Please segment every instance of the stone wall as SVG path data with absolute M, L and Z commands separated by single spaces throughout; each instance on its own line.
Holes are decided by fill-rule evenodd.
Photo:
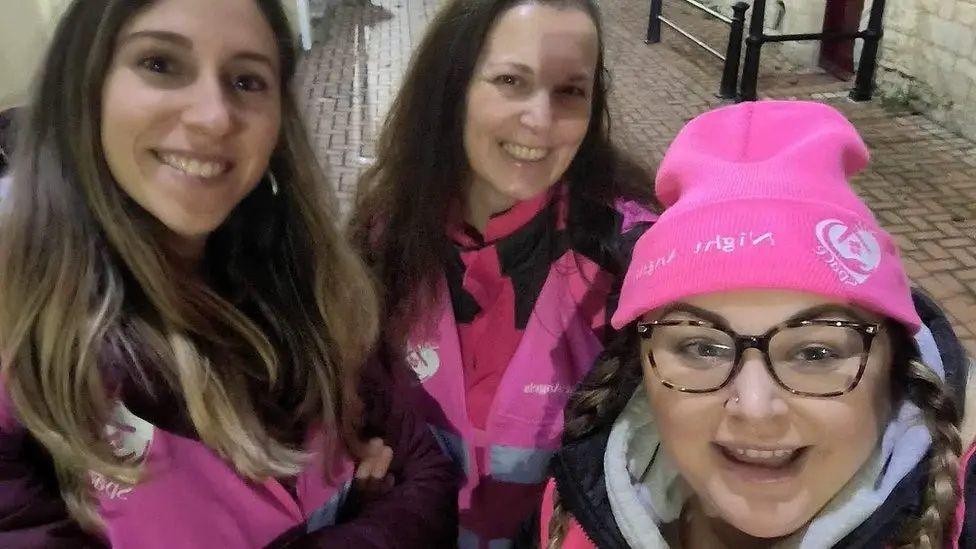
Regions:
M 909 103 L 950 128 L 972 138 L 976 138 L 976 0 L 896 0 L 886 4 L 885 31 L 877 79 L 880 93 L 886 98 Z

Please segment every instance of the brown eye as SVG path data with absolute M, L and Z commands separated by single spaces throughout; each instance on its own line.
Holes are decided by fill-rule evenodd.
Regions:
M 690 356 L 701 359 L 729 358 L 734 355 L 734 350 L 726 345 L 711 341 L 705 340 L 693 340 L 683 344 L 682 348 L 682 352 Z
M 501 75 L 495 78 L 495 82 L 507 86 L 516 86 L 521 82 L 518 76 L 511 75 L 507 74 L 505 75 Z
M 581 88 L 576 86 L 568 86 L 559 89 L 558 92 L 564 95 L 574 97 L 587 98 L 587 92 Z
M 243 75 L 237 78 L 236 78 L 233 85 L 236 90 L 247 92 L 257 92 L 267 90 L 269 86 L 263 78 L 253 75 Z
M 139 66 L 147 71 L 159 74 L 168 74 L 173 72 L 173 65 L 170 60 L 162 56 L 154 55 L 143 58 L 139 62 Z
M 807 363 L 821 362 L 840 358 L 840 354 L 829 347 L 822 345 L 817 345 L 811 344 L 797 350 L 795 354 L 796 360 Z

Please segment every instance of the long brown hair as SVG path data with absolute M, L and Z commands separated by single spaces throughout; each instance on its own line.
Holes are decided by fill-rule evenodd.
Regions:
M 295 70 L 295 51 L 288 23 L 277 0 L 255 0 L 276 36 L 281 62 L 282 128 L 269 165 L 281 188 L 276 197 L 265 182 L 241 202 L 209 240 L 202 267 L 212 282 L 207 284 L 182 276 L 159 242 L 160 224 L 131 200 L 112 179 L 100 144 L 101 94 L 118 31 L 131 18 L 151 4 L 151 0 L 74 1 L 61 20 L 39 75 L 14 162 L 14 182 L 0 205 L 0 355 L 6 387 L 21 422 L 52 456 L 68 508 L 86 527 L 98 526 L 87 483 L 88 470 L 131 485 L 139 479 L 139 465 L 115 459 L 102 434 L 115 397 L 109 366 L 153 392 L 163 387 L 185 411 L 200 439 L 249 479 L 297 474 L 307 460 L 299 441 L 289 435 L 315 422 L 337 436 L 332 450 L 354 445 L 360 405 L 353 385 L 358 365 L 370 351 L 377 329 L 376 301 L 365 268 L 337 231 L 335 205 L 320 174 L 289 86 Z M 264 413 L 271 403 L 280 406 L 284 413 Z
M 892 359 L 892 403 L 906 399 L 918 406 L 932 438 L 932 445 L 928 454 L 928 474 L 921 511 L 914 519 L 907 522 L 898 534 L 895 546 L 923 549 L 939 549 L 949 534 L 959 493 L 956 477 L 961 448 L 958 408 L 949 388 L 933 371 L 920 360 L 909 335 L 900 325 L 888 321 L 885 329 L 891 334 L 894 353 Z M 598 358 L 594 368 L 571 397 L 565 411 L 564 444 L 580 440 L 611 425 L 626 406 L 634 390 L 641 387 L 642 369 L 636 327 L 632 324 L 617 333 L 616 338 Z M 560 549 L 567 533 L 570 512 L 555 494 L 555 506 L 548 527 L 548 549 Z
M 595 76 L 590 126 L 566 174 L 571 194 L 569 227 L 573 244 L 582 239 L 609 239 L 610 223 L 605 208 L 594 208 L 586 202 L 609 204 L 619 196 L 652 203 L 650 178 L 611 145 L 607 98 L 609 79 L 604 63 L 603 32 L 599 11 L 594 0 L 452 0 L 435 16 L 413 57 L 377 142 L 377 160 L 359 179 L 362 195 L 352 221 L 352 233 L 385 288 L 389 316 L 399 320 L 393 326 L 409 326 L 434 298 L 436 285 L 451 246 L 445 231 L 449 208 L 460 199 L 471 170 L 462 144 L 467 89 L 487 37 L 495 22 L 508 10 L 522 3 L 536 3 L 583 11 L 595 22 L 600 46 Z

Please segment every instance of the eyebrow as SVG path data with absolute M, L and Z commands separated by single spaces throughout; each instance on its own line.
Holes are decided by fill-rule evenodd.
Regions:
M 586 74 L 578 73 L 571 76 L 568 80 L 568 82 L 573 83 L 588 83 L 593 81 L 593 78 Z
M 120 47 L 132 41 L 148 38 L 171 43 L 184 48 L 192 49 L 192 41 L 184 35 L 177 33 L 167 31 L 147 30 L 142 31 L 136 31 L 128 34 L 122 37 L 119 42 Z
M 520 71 L 525 72 L 533 72 L 532 68 L 525 64 L 514 61 L 495 61 L 488 64 L 493 66 L 504 65 L 510 66 L 515 68 Z
M 792 322 L 822 318 L 828 316 L 841 316 L 857 322 L 870 322 L 849 308 L 839 304 L 824 304 L 802 310 L 788 318 L 783 322 Z M 726 318 L 714 312 L 683 302 L 679 302 L 666 310 L 660 318 L 664 318 L 672 313 L 683 312 L 691 314 L 701 319 L 712 323 L 719 327 L 728 328 L 729 324 Z
M 507 61 L 499 61 L 486 64 L 490 67 L 498 68 L 500 66 L 505 66 L 514 68 L 517 71 L 524 74 L 534 74 L 535 71 L 530 67 L 522 63 Z M 592 76 L 586 73 L 574 73 L 566 80 L 571 83 L 590 82 L 594 79 Z
M 728 323 L 726 319 L 720 315 L 711 311 L 682 302 L 678 302 L 665 310 L 661 316 L 662 320 L 672 313 L 685 312 L 721 327 L 728 327 Z
M 130 33 L 122 37 L 119 42 L 119 47 L 124 47 L 127 43 L 141 39 L 151 39 L 166 42 L 185 49 L 193 50 L 193 43 L 189 38 L 181 34 L 169 31 L 153 30 L 144 30 Z M 272 59 L 265 55 L 257 52 L 245 50 L 234 54 L 233 59 L 247 60 L 265 64 L 273 70 L 276 70 L 276 64 Z
M 837 317 L 838 316 L 857 322 L 869 322 L 869 320 L 848 307 L 836 304 L 825 304 L 807 309 L 794 315 L 787 320 L 787 322 L 818 319 L 829 316 Z
M 271 70 L 276 70 L 276 64 L 268 57 L 266 55 L 255 52 L 245 51 L 233 55 L 234 59 L 253 61 L 267 65 Z

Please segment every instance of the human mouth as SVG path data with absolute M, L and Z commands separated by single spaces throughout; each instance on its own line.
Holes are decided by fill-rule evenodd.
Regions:
M 161 152 L 155 152 L 157 159 L 164 164 L 187 175 L 203 179 L 210 179 L 224 174 L 231 170 L 231 162 L 210 159 L 206 159 L 181 153 Z
M 726 452 L 731 454 L 732 458 L 745 463 L 770 467 L 780 467 L 793 459 L 798 451 L 798 449 L 786 450 L 788 449 L 767 450 L 763 450 L 751 448 L 731 448 L 725 447 Z
M 765 448 L 735 445 L 715 444 L 726 465 L 734 472 L 746 480 L 757 482 L 773 482 L 786 480 L 795 476 L 800 470 L 802 458 L 807 454 L 809 447 L 795 447 Z
M 548 156 L 550 149 L 544 148 L 529 147 L 508 142 L 504 142 L 500 145 L 508 154 L 517 160 L 521 161 L 532 162 L 540 161 Z

